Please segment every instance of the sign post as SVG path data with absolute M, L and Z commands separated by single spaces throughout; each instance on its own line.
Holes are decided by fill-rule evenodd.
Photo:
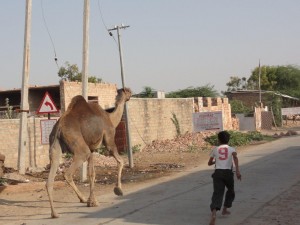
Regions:
M 50 118 L 50 113 L 58 113 L 59 111 L 56 106 L 49 93 L 47 92 L 46 92 L 40 105 L 37 111 L 38 114 L 41 114 L 48 113 L 48 117 L 50 120 L 49 116 Z
M 45 119 L 40 121 L 41 133 L 41 143 L 44 144 L 49 144 L 49 136 L 54 126 L 57 121 L 56 119 L 50 119 L 50 114 L 53 113 L 58 113 L 59 111 L 56 106 L 53 100 L 48 92 L 46 92 L 37 111 L 37 114 L 48 114 L 48 119 Z

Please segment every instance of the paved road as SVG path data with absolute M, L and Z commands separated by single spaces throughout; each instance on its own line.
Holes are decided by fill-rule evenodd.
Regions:
M 57 209 L 61 216 L 59 219 L 49 219 L 50 208 L 47 214 L 37 215 L 32 215 L 21 221 L 27 225 L 63 225 L 70 224 L 75 225 L 79 224 L 92 225 L 185 225 L 197 225 L 208 224 L 210 212 L 209 207 L 212 190 L 211 168 L 205 165 L 202 165 L 192 170 L 184 172 L 174 178 L 164 178 L 158 183 L 153 183 L 139 186 L 134 190 L 125 190 L 127 194 L 123 197 L 116 197 L 111 194 L 106 194 L 99 197 L 100 206 L 96 208 L 88 208 L 81 204 L 77 203 L 56 203 Z M 295 187 L 299 190 L 300 178 L 300 136 L 294 136 L 290 137 L 285 137 L 270 143 L 250 147 L 247 151 L 243 151 L 239 153 L 239 157 L 241 166 L 242 182 L 236 181 L 236 200 L 231 211 L 232 215 L 226 217 L 218 215 L 217 219 L 217 224 L 223 225 L 246 224 L 261 224 L 268 225 L 281 223 L 268 222 L 258 223 L 259 216 L 270 202 L 275 201 L 284 195 L 283 194 Z M 22 224 L 11 220 L 11 222 L 7 221 L 4 224 Z

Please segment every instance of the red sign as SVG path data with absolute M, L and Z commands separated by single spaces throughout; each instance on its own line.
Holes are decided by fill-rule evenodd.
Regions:
M 47 92 L 46 92 L 40 106 L 39 105 L 39 109 L 37 111 L 38 114 L 47 113 L 55 113 L 59 112 L 56 106 L 49 93 Z

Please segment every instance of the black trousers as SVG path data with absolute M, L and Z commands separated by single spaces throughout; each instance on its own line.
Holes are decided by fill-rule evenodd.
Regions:
M 233 170 L 221 169 L 216 169 L 214 173 L 212 174 L 214 191 L 212 196 L 210 208 L 212 210 L 217 209 L 215 210 L 219 210 L 222 208 L 222 204 L 225 190 L 225 186 L 227 189 L 225 197 L 224 206 L 225 207 L 229 208 L 231 207 L 235 197 L 234 184 L 234 175 L 232 171 Z

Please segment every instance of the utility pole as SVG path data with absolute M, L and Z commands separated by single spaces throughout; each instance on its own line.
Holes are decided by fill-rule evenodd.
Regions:
M 24 42 L 23 65 L 22 79 L 21 98 L 21 105 L 20 114 L 21 112 L 19 131 L 19 140 L 18 163 L 18 169 L 20 174 L 25 174 L 25 163 L 26 149 L 28 145 L 27 141 L 28 139 L 27 122 L 27 118 L 29 110 L 28 99 L 28 85 L 30 65 L 30 46 L 31 18 L 32 0 L 26 0 L 25 26 Z
M 114 28 L 107 30 L 110 31 L 117 30 L 118 38 L 118 42 L 119 52 L 121 71 L 122 87 L 125 88 L 125 79 L 123 63 L 122 49 L 121 44 L 121 40 L 120 29 L 125 29 L 129 27 L 122 24 L 120 25 L 122 26 L 115 26 Z M 128 108 L 128 104 L 129 103 L 125 102 L 125 109 L 126 127 L 127 139 L 128 147 L 128 151 L 129 167 L 132 168 L 133 168 L 134 164 L 133 163 L 132 150 L 130 137 L 129 126 Z
M 259 69 L 258 73 L 259 83 L 259 106 L 262 107 L 261 91 L 261 72 L 260 59 L 259 62 Z
M 88 74 L 89 54 L 89 24 L 90 4 L 90 0 L 84 0 L 84 4 L 83 23 L 83 44 L 82 63 L 82 95 L 88 102 Z M 81 174 L 80 172 L 82 182 L 87 180 L 87 162 L 84 162 L 81 168 Z

